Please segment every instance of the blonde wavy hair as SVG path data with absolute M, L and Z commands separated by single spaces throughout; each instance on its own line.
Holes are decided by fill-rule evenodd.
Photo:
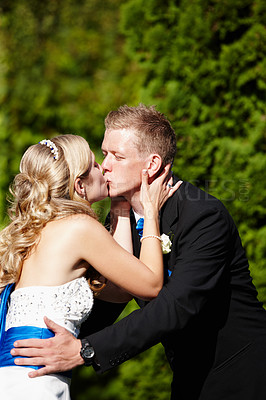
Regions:
M 20 173 L 15 176 L 13 183 L 9 188 L 12 196 L 11 205 L 9 209 L 10 223 L 0 234 L 0 293 L 7 284 L 15 282 L 19 279 L 23 262 L 29 255 L 31 251 L 38 243 L 41 230 L 48 222 L 75 214 L 86 214 L 96 218 L 95 214 L 86 200 L 82 199 L 76 192 L 74 187 L 75 181 L 78 177 L 85 178 L 89 173 L 92 161 L 90 147 L 84 138 L 74 135 L 62 135 L 51 139 L 58 149 L 58 159 L 55 160 L 50 148 L 39 143 L 28 148 L 21 159 L 20 168 Z M 93 275 L 95 279 L 95 271 L 92 270 Z

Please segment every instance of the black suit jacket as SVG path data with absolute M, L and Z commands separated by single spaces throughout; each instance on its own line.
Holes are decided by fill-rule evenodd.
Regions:
M 208 400 L 266 399 L 265 373 L 266 369 L 266 312 L 257 299 L 257 293 L 250 277 L 248 263 L 237 230 L 231 217 L 221 202 L 190 184 L 184 182 L 179 190 L 167 202 L 161 212 L 161 232 L 172 237 L 172 251 L 164 257 L 165 273 L 165 283 L 157 298 L 149 302 L 139 302 L 141 309 L 135 311 L 121 321 L 98 332 L 91 334 L 88 339 L 95 349 L 97 358 L 100 365 L 99 372 L 103 372 L 123 362 L 159 342 L 164 345 L 167 357 L 173 371 L 172 399 L 185 400 L 200 399 Z M 135 255 L 139 252 L 139 239 L 133 227 L 133 238 Z M 173 270 L 168 279 L 167 269 Z

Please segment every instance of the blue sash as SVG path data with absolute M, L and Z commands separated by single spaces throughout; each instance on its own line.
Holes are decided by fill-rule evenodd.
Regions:
M 17 340 L 29 339 L 33 338 L 44 339 L 50 338 L 54 336 L 54 333 L 48 329 L 31 326 L 21 326 L 19 327 L 13 327 L 4 332 L 3 338 L 1 346 L 0 361 L 0 367 L 7 366 L 12 366 L 16 365 L 14 362 L 15 358 L 10 353 L 11 349 L 14 348 L 14 342 Z M 35 369 L 39 369 L 43 366 L 23 366 L 28 367 Z M 24 358 L 26 357 L 20 356 L 18 358 Z
M 0 367 L 12 366 L 16 365 L 14 362 L 15 358 L 10 353 L 11 349 L 14 348 L 14 342 L 17 340 L 29 339 L 33 338 L 42 339 L 47 339 L 53 337 L 54 333 L 50 329 L 31 326 L 27 326 L 13 327 L 5 331 L 6 317 L 7 310 L 9 297 L 13 288 L 14 284 L 11 284 L 6 286 L 4 290 L 1 294 L 0 313 Z M 59 374 L 71 378 L 71 371 L 67 371 Z M 23 365 L 23 367 L 28 367 L 34 369 L 39 369 L 44 366 L 37 366 Z M 25 358 L 27 357 L 19 356 L 19 358 Z
M 1 293 L 0 300 L 0 349 L 2 349 L 2 343 L 4 335 L 5 330 L 6 318 L 7 309 L 9 297 L 13 288 L 14 284 L 8 284 Z

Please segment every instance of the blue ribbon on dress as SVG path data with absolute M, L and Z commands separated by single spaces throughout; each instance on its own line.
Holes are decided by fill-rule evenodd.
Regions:
M 9 298 L 14 286 L 14 284 L 8 284 L 1 293 L 0 300 L 0 347 L 2 350 L 2 343 L 5 330 L 6 320 L 6 315 L 7 311 L 8 303 Z
M 0 367 L 7 366 L 12 366 L 16 365 L 14 362 L 15 358 L 10 353 L 11 349 L 14 348 L 14 342 L 17 340 L 30 339 L 35 338 L 42 339 L 46 339 L 50 338 L 54 336 L 53 332 L 45 328 L 36 327 L 32 326 L 20 326 L 18 327 L 13 327 L 4 332 L 2 344 L 1 348 L 0 361 Z M 29 367 L 34 369 L 38 369 L 44 366 L 30 366 L 26 365 L 23 367 Z M 19 358 L 26 358 L 28 357 L 19 356 Z
M 34 338 L 41 339 L 47 339 L 53 337 L 54 333 L 50 330 L 46 328 L 42 328 L 33 326 L 25 326 L 13 327 L 5 331 L 7 309 L 8 307 L 8 301 L 13 288 L 13 284 L 8 284 L 5 288 L 1 294 L 0 313 L 0 367 L 15 366 L 16 364 L 14 363 L 15 357 L 12 356 L 10 352 L 13 347 L 14 349 L 14 342 L 17 340 L 30 339 Z M 31 368 L 36 370 L 41 368 L 44 366 L 28 365 L 22 365 L 25 367 Z M 71 371 L 67 371 L 58 374 L 71 378 Z M 17 358 L 28 358 L 26 357 L 20 356 Z

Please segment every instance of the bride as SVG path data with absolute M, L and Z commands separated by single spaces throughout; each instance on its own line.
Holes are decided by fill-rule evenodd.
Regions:
M 55 374 L 30 379 L 28 373 L 36 366 L 16 366 L 10 351 L 15 340 L 30 338 L 48 338 L 54 335 L 45 325 L 44 316 L 49 318 L 68 329 L 73 335 L 77 336 L 81 324 L 89 314 L 93 306 L 93 299 L 96 294 L 106 301 L 127 301 L 133 296 L 145 299 L 151 299 L 157 295 L 163 285 L 163 265 L 158 218 L 159 209 L 178 187 L 170 188 L 166 181 L 168 170 L 164 171 L 159 179 L 149 185 L 147 174 L 143 170 L 141 196 L 144 209 L 144 218 L 143 241 L 139 260 L 132 255 L 131 235 L 128 204 L 124 202 L 112 207 L 112 235 L 99 223 L 90 205 L 108 196 L 108 189 L 101 167 L 97 164 L 86 140 L 77 135 L 61 135 L 51 140 L 44 140 L 28 149 L 22 157 L 19 174 L 15 177 L 11 191 L 14 197 L 10 210 L 11 223 L 0 233 L 0 289 L 1 293 L 0 316 L 0 368 L 1 398 L 6 400 L 25 399 L 51 400 L 56 399 L 69 400 L 70 373 Z

